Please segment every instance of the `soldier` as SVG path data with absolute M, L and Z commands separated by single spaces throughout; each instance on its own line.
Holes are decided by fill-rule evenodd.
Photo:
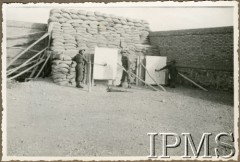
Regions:
M 122 52 L 121 50 L 122 58 L 122 66 L 128 71 L 130 70 L 130 66 L 131 64 L 129 59 L 127 55 L 127 53 L 124 49 Z M 121 82 L 117 87 L 122 87 L 123 82 L 125 82 L 126 78 L 128 83 L 128 88 L 131 88 L 130 81 L 130 77 L 128 73 L 124 71 L 123 71 L 122 75 Z
M 87 62 L 85 55 L 84 57 L 85 49 L 82 49 L 78 51 L 80 52 L 75 56 L 73 56 L 75 57 L 71 60 L 76 61 L 77 65 L 76 66 L 76 87 L 79 88 L 83 88 L 82 83 L 84 79 L 85 65 Z
M 176 81 L 178 72 L 175 65 L 176 61 L 174 60 L 171 61 L 164 67 L 158 70 L 156 68 L 155 71 L 160 71 L 166 69 L 168 69 L 169 73 L 168 82 L 169 80 L 170 88 L 175 88 Z

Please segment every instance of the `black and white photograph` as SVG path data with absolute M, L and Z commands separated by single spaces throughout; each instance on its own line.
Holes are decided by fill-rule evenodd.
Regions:
M 238 143 L 239 133 L 238 125 L 239 119 L 239 82 L 238 41 L 239 37 L 238 22 L 238 1 L 196 2 L 128 2 L 96 3 L 6 3 L 2 5 L 3 20 L 2 25 L 2 119 L 2 161 L 17 160 L 147 160 L 233 160 L 238 161 L 239 153 Z

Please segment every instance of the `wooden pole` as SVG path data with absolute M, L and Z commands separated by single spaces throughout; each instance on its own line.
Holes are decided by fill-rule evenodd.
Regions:
M 88 92 L 91 92 L 91 56 L 89 53 L 88 58 Z
M 153 89 L 153 90 L 158 91 L 159 91 L 159 90 L 147 83 L 134 74 L 135 73 L 129 72 L 123 67 L 123 66 L 118 63 L 119 66 L 127 73 L 128 73 L 129 76 L 131 75 L 129 73 L 130 73 L 136 77 L 138 79 Z
M 29 62 L 24 65 L 23 67 L 27 66 L 35 62 L 35 60 L 33 60 Z M 12 72 L 13 70 L 16 71 L 14 70 L 18 68 L 17 66 L 16 68 L 10 69 L 9 72 Z M 8 74 L 7 73 L 7 75 L 8 75 Z
M 40 61 L 36 64 L 32 66 L 18 74 L 7 79 L 9 80 L 13 79 L 27 72 L 38 65 L 44 61 L 45 60 L 42 60 Z
M 32 60 L 43 52 L 47 49 L 47 47 L 45 48 L 36 54 L 32 57 L 30 58 L 22 64 L 13 70 L 9 72 L 8 70 L 7 75 L 9 75 L 21 68 L 25 66 L 26 66 L 26 64 Z
M 33 43 L 23 51 L 11 60 L 10 62 L 7 66 L 8 69 L 12 64 L 14 62 L 20 57 L 24 54 L 35 45 L 42 40 L 48 36 L 49 36 L 49 33 L 47 33 L 45 34 L 36 41 Z
M 51 55 L 49 54 L 47 58 L 41 68 L 38 73 L 34 78 L 35 79 L 39 76 L 45 66 Z
M 47 47 L 50 48 L 51 39 L 52 33 L 52 31 L 50 31 L 49 34 L 49 38 L 47 43 Z M 33 78 L 33 77 L 35 73 L 38 68 L 39 67 L 35 67 L 32 71 L 29 77 L 29 78 Z M 37 63 L 40 59 L 41 61 L 41 58 L 44 58 L 39 55 L 39 57 L 37 61 Z M 46 44 L 46 43 L 45 42 L 45 44 Z M 46 54 L 46 51 L 45 52 Z M 44 57 L 44 54 L 43 55 Z
M 184 75 L 178 72 L 179 75 L 185 79 L 192 83 L 196 86 L 205 91 L 209 91 L 208 90 L 204 88 L 195 82 L 190 79 Z
M 142 76 L 142 68 L 143 67 L 139 66 L 139 78 L 143 77 Z M 140 55 L 139 59 L 139 63 L 142 62 L 142 57 Z M 139 79 L 138 81 L 139 86 L 140 84 Z
M 35 73 L 38 68 L 39 67 L 35 67 L 32 71 L 29 77 L 29 78 L 33 78 L 33 77 Z M 40 61 L 39 60 L 43 59 L 44 56 L 46 52 L 46 49 L 45 52 L 41 55 L 39 55 L 38 60 L 37 58 L 36 63 Z
M 149 76 L 158 86 L 159 87 L 164 91 L 166 91 L 166 89 L 162 86 L 156 82 L 156 81 L 150 74 L 146 67 L 141 63 L 139 64 L 142 65 L 142 66 L 147 72 Z
M 139 78 L 139 64 L 140 66 L 139 61 L 140 59 L 138 55 L 137 61 L 136 74 Z M 137 79 L 136 82 L 136 86 L 138 86 L 139 81 Z

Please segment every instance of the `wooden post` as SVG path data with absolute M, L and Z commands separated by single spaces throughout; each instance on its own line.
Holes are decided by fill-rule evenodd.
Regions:
M 49 38 L 47 43 L 47 47 L 45 48 L 50 48 L 51 39 L 52 33 L 52 31 L 50 31 L 49 34 Z M 33 77 L 35 73 L 38 68 L 39 67 L 35 67 L 32 71 L 29 77 L 29 78 L 33 78 Z M 37 62 L 43 58 L 43 57 L 45 54 L 46 52 L 47 53 L 45 49 L 45 53 L 44 52 L 43 56 L 41 57 L 41 56 L 40 54 L 37 60 Z M 46 43 L 45 42 L 45 44 L 46 44 Z M 52 54 L 52 53 L 51 52 L 51 54 Z
M 38 68 L 39 67 L 35 67 L 32 71 L 29 77 L 29 78 L 33 78 L 34 75 Z M 37 58 L 36 63 L 42 59 L 46 53 L 46 49 L 42 55 L 39 55 L 38 60 Z
M 151 76 L 149 72 L 146 68 L 142 63 L 140 63 L 144 69 L 145 69 L 149 76 L 157 85 L 159 87 L 164 91 L 166 91 L 164 87 L 157 83 L 155 79 Z
M 139 64 L 140 66 L 139 61 L 140 59 L 138 55 L 137 61 L 136 74 L 139 78 Z M 137 87 L 139 82 L 137 79 L 136 82 Z
M 205 91 L 209 91 L 208 90 L 204 88 L 195 82 L 190 79 L 184 75 L 178 72 L 179 75 L 185 79 L 192 83 L 196 86 Z
M 41 68 L 38 73 L 35 77 L 34 79 L 36 79 L 40 74 L 45 66 L 51 55 L 49 54 Z
M 35 60 L 31 61 L 25 64 L 23 67 L 27 66 L 33 63 L 35 63 Z M 13 71 L 14 69 L 14 71 L 18 69 L 16 68 L 18 68 L 20 67 L 15 67 L 15 68 L 11 69 L 8 71 L 9 73 Z M 9 75 L 8 73 L 7 75 Z
M 42 52 L 46 50 L 48 48 L 45 48 L 39 52 L 32 57 L 30 58 L 22 64 L 13 70 L 12 71 L 8 71 L 7 74 L 8 75 L 9 75 L 21 68 L 25 66 L 26 66 L 26 64 L 42 53 Z
M 139 78 L 142 78 L 142 67 L 140 65 L 139 70 Z M 139 56 L 139 63 L 142 63 L 142 56 Z M 140 86 L 140 81 L 138 79 L 138 83 Z
M 43 60 L 40 61 L 36 64 L 21 72 L 16 75 L 9 78 L 7 79 L 9 80 L 13 79 L 29 71 L 30 70 L 43 62 L 45 61 Z
M 91 62 L 91 56 L 89 53 L 88 58 L 88 92 L 91 92 L 91 65 L 92 67 Z
M 119 66 L 127 73 L 128 73 L 129 77 L 130 75 L 131 74 L 138 79 L 153 89 L 153 90 L 158 91 L 159 91 L 159 90 L 147 83 L 141 79 L 133 73 L 132 72 L 128 72 L 123 66 L 118 63 Z
M 33 43 L 23 51 L 11 60 L 9 64 L 8 63 L 7 68 L 9 68 L 12 64 L 14 62 L 20 57 L 24 54 L 30 49 L 34 46 L 39 42 L 48 36 L 49 36 L 49 33 L 47 33 L 45 34 L 36 41 Z

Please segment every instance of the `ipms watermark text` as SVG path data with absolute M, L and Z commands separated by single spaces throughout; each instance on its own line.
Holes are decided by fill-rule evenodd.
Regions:
M 194 141 L 191 134 L 189 133 L 181 133 L 181 135 L 179 135 L 175 133 L 148 133 L 148 135 L 150 139 L 150 154 L 147 158 L 170 158 L 170 155 L 168 155 L 167 150 L 171 148 L 176 148 L 180 146 L 181 144 L 184 145 L 183 153 L 181 157 L 184 158 L 192 158 L 190 157 L 199 158 L 197 157 L 206 158 L 212 158 L 213 156 L 210 156 L 209 151 L 210 135 L 211 137 L 212 133 L 203 133 L 201 139 L 197 140 Z M 214 155 L 215 157 L 220 158 L 225 158 L 225 159 L 233 157 L 235 153 L 235 149 L 233 144 L 234 142 L 234 138 L 233 133 L 220 133 L 215 136 L 214 142 L 216 143 L 216 147 L 214 149 Z M 156 155 L 156 149 L 162 152 L 160 156 Z M 156 143 L 156 138 L 159 138 L 160 136 L 161 142 L 162 143 Z M 226 153 L 226 151 L 222 151 L 221 149 L 226 149 L 230 150 Z M 175 142 L 169 142 L 169 139 L 173 140 Z M 192 156 L 190 156 L 190 151 L 192 152 Z M 228 142 L 226 142 L 226 138 Z M 173 155 L 171 156 L 175 156 L 177 155 Z M 197 143 L 198 145 L 195 144 Z

